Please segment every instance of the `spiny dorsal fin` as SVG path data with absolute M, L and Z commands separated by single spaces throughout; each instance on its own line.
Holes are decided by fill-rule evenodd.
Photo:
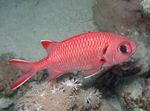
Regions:
M 55 46 L 56 42 L 48 40 L 41 40 L 41 43 L 43 47 L 44 47 L 48 54 L 50 53 L 52 48 Z
M 53 41 L 47 40 L 41 40 L 41 43 L 44 48 L 47 49 L 49 45 L 53 43 Z

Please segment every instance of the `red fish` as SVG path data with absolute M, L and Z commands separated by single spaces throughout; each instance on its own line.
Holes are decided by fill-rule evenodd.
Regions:
M 48 56 L 43 59 L 36 62 L 32 62 L 23 60 L 14 59 L 9 61 L 10 64 L 12 64 L 22 70 L 25 74 L 16 81 L 11 87 L 12 89 L 16 89 L 17 88 L 24 83 L 34 75 L 38 71 L 47 68 L 50 75 L 50 80 L 52 80 L 68 72 L 79 71 L 84 70 L 84 76 L 89 76 L 94 74 L 100 70 L 102 66 L 110 66 L 124 62 L 129 59 L 130 56 L 134 53 L 137 48 L 137 44 L 132 40 L 129 38 L 122 35 L 118 35 L 113 33 L 107 32 L 87 32 L 89 33 L 85 33 L 77 35 L 66 40 L 60 42 L 56 42 L 48 40 L 45 40 L 41 41 L 42 46 L 46 49 Z

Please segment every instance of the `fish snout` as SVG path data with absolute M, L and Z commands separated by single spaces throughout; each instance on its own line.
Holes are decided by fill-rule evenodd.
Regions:
M 133 46 L 132 47 L 132 53 L 135 53 L 136 49 L 137 50 L 139 46 L 139 44 L 135 42 Z

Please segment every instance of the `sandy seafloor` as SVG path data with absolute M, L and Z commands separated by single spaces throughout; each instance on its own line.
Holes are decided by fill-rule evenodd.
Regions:
M 0 54 L 7 52 L 13 52 L 19 57 L 23 57 L 27 59 L 36 60 L 43 57 L 44 56 L 46 56 L 44 49 L 43 50 L 41 46 L 40 43 L 41 40 L 49 39 L 55 41 L 60 41 L 82 32 L 92 31 L 96 29 L 94 25 L 93 26 L 92 15 L 92 7 L 95 2 L 95 0 L 0 0 Z

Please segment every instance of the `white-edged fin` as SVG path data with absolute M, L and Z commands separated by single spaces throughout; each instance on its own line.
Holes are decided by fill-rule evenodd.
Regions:
M 35 74 L 31 71 L 32 72 L 29 72 L 22 76 L 15 82 L 11 85 L 11 89 L 14 90 L 21 86 L 23 84 Z
M 29 72 L 33 67 L 34 63 L 30 61 L 23 60 L 17 59 L 13 59 L 9 61 L 9 64 L 13 65 L 24 72 L 25 73 Z
M 83 78 L 89 78 L 97 74 L 98 72 L 98 70 L 93 70 L 89 71 L 85 73 L 84 74 L 85 77 Z
M 41 43 L 44 48 L 47 52 L 49 54 L 50 53 L 52 48 L 56 45 L 57 42 L 56 42 L 49 40 L 41 40 Z

